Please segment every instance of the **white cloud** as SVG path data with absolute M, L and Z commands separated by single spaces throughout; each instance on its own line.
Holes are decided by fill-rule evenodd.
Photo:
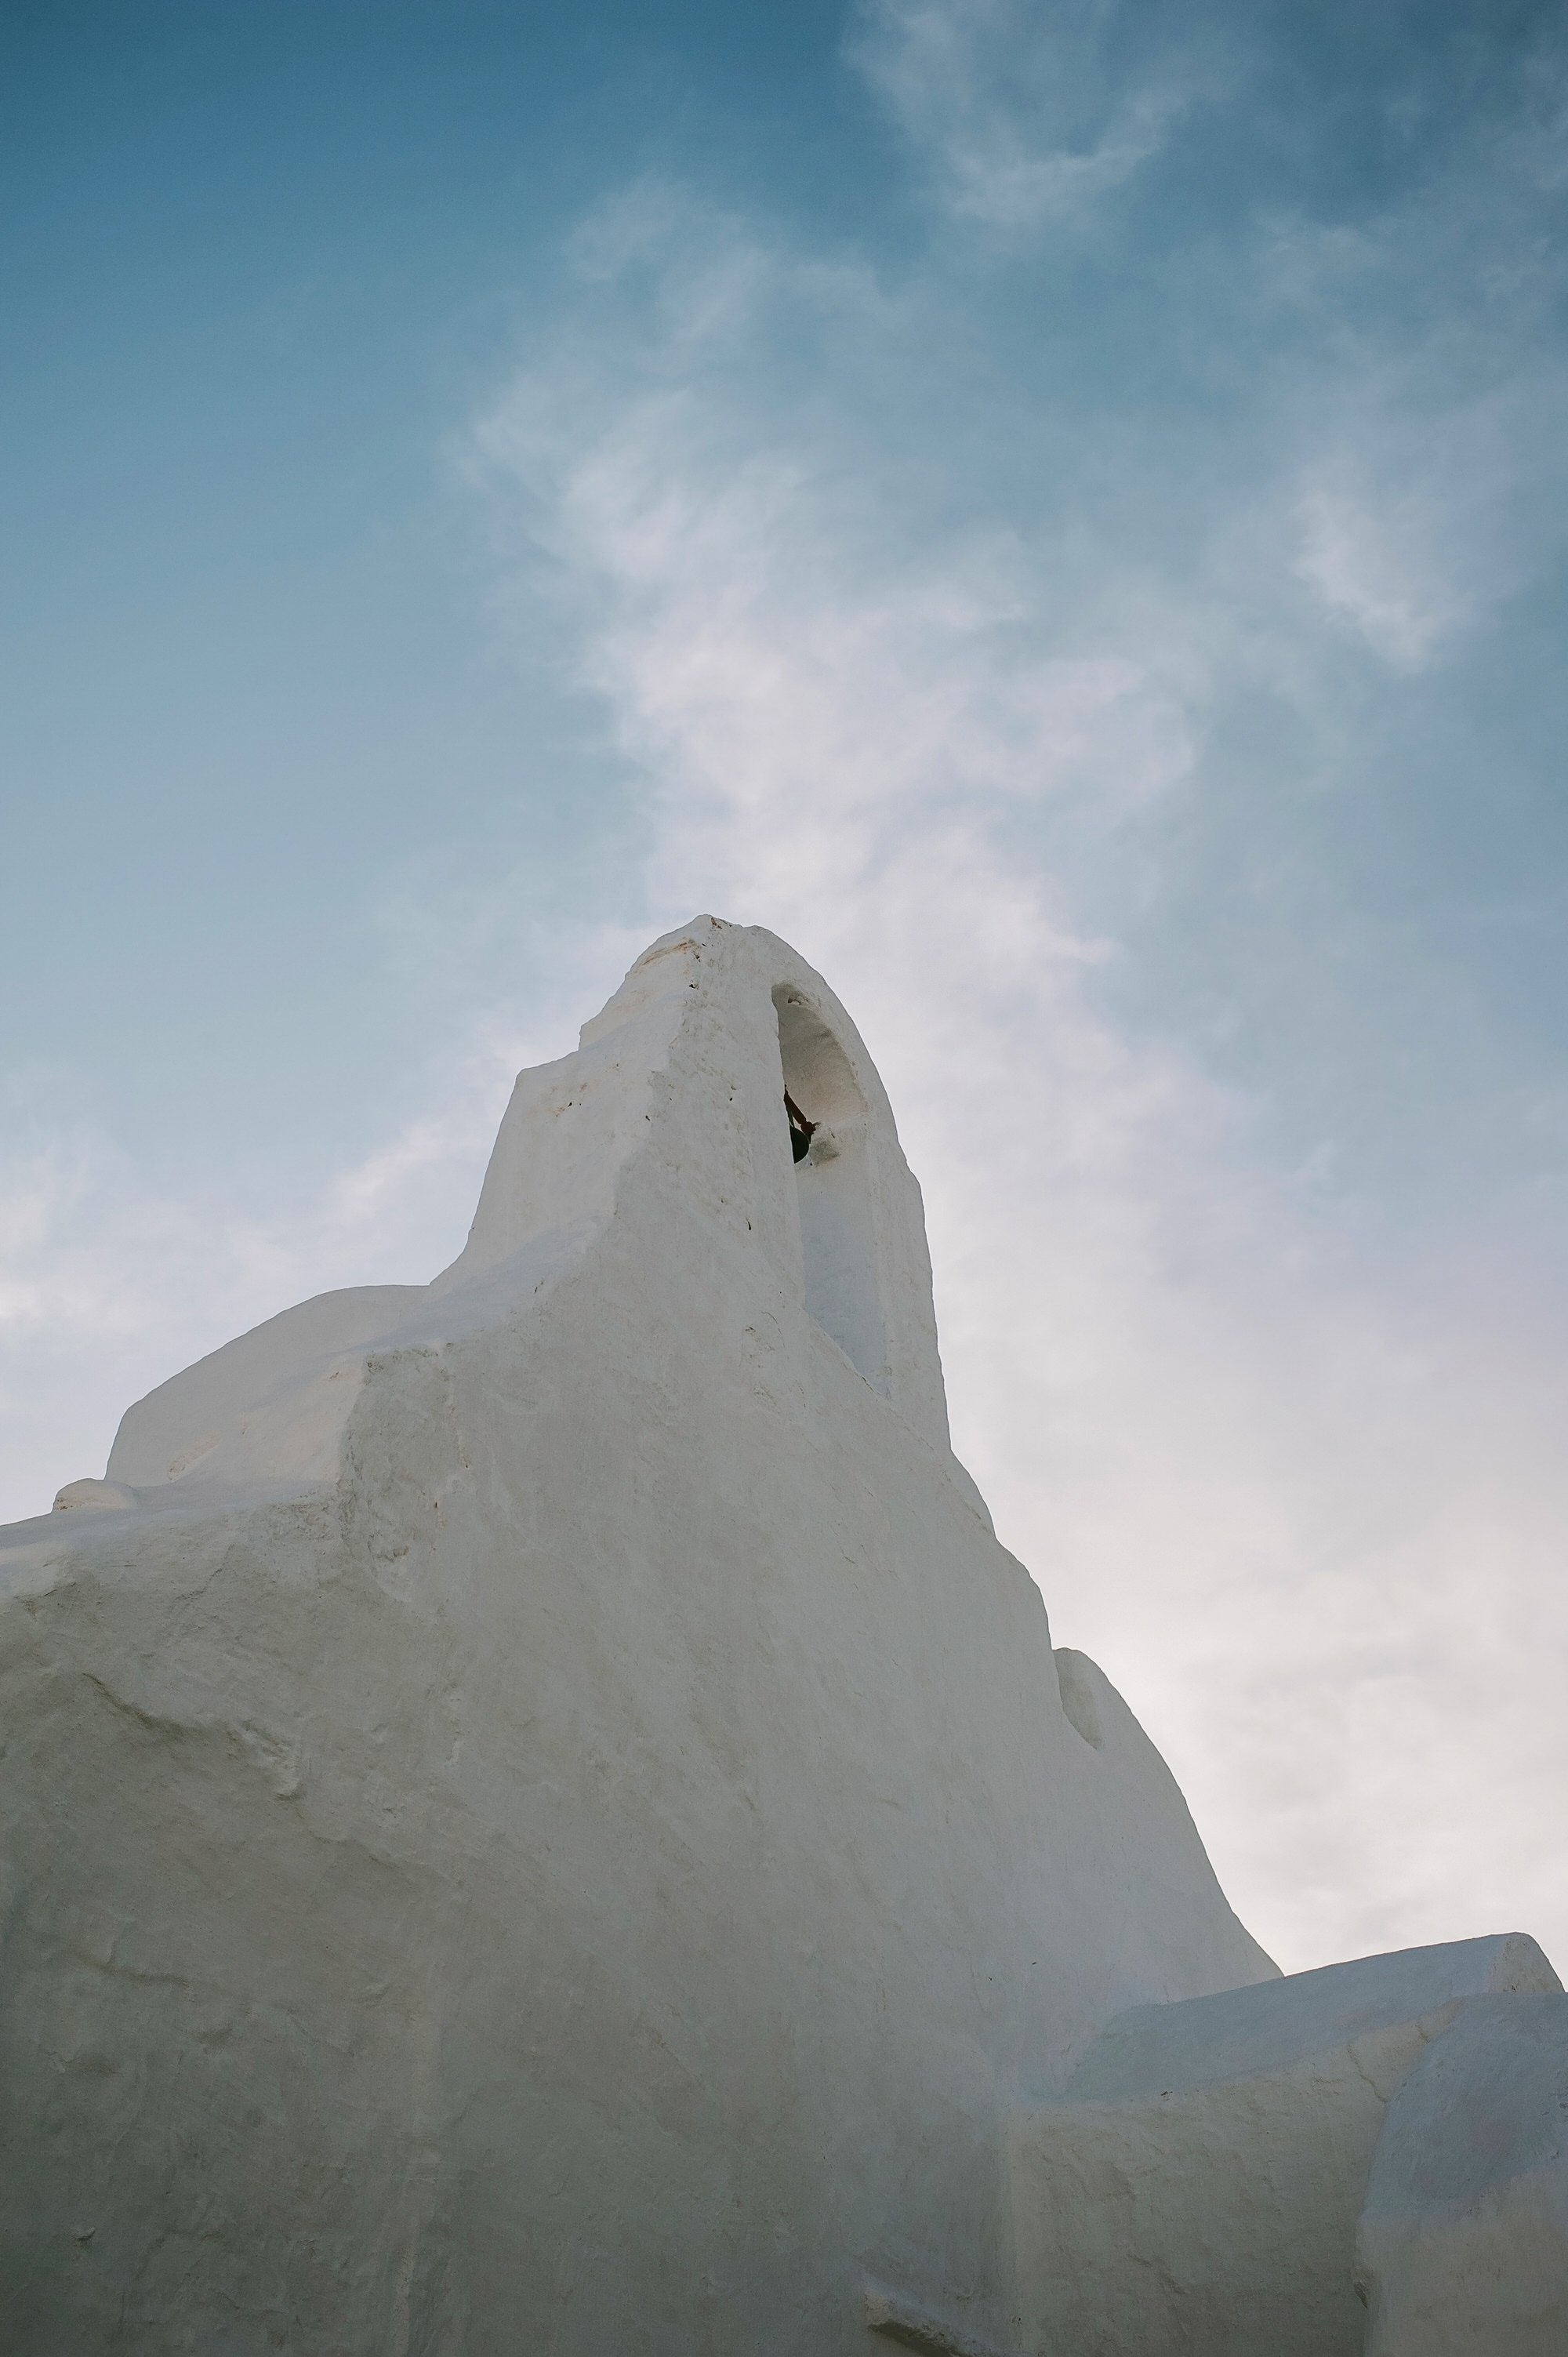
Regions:
M 1084 80 L 1084 50 L 1092 48 L 1103 12 L 1055 10 L 1046 16 L 1009 0 L 863 0 L 851 34 L 848 53 L 933 173 L 942 198 L 955 216 L 999 232 L 1023 231 L 1072 220 L 1133 177 L 1164 143 L 1169 125 L 1191 100 L 1190 78 L 1176 79 L 1168 69 L 1114 93 L 1070 136 L 1067 103 Z
M 1568 1944 L 1541 1786 L 1568 1768 L 1557 1674 L 1568 1626 L 1552 1556 L 1568 1489 L 1555 1437 L 1565 1387 L 1563 1363 L 1442 1295 L 1373 1288 L 1283 1175 L 1256 1164 L 1244 1106 L 1178 1052 L 1119 1029 L 1094 987 L 1112 950 L 1076 917 L 1071 875 L 1017 828 L 1020 809 L 1072 811 L 1101 830 L 1125 827 L 1187 776 L 1215 685 L 1182 619 L 1143 594 L 1076 615 L 1051 581 L 1051 550 L 1019 537 L 908 531 L 898 475 L 794 422 L 726 363 L 768 310 L 802 299 L 789 256 L 725 252 L 706 277 L 683 231 L 674 271 L 702 325 L 676 320 L 644 376 L 593 368 L 570 339 L 510 388 L 477 428 L 477 468 L 507 517 L 529 516 L 578 622 L 578 678 L 601 697 L 649 794 L 648 931 L 705 908 L 792 937 L 847 999 L 885 1072 L 927 1195 L 956 1435 L 1068 1638 L 1099 1653 L 1170 1751 L 1238 1903 L 1289 1963 L 1523 1922 Z M 1403 658 L 1434 644 L 1434 608 L 1402 611 L 1365 551 L 1322 559 L 1315 585 Z M 532 554 L 519 544 L 519 576 L 541 594 Z
M 1237 1903 L 1288 1963 L 1521 1922 L 1568 1947 L 1550 1805 L 1568 1761 L 1557 1688 L 1564 1640 L 1562 1355 L 1446 1265 L 1369 1278 L 1298 1179 L 1259 1162 L 1248 1108 L 1186 1054 L 1116 1022 L 1101 986 L 1120 953 L 1084 912 L 1073 845 L 1157 873 L 1151 815 L 1192 808 L 1210 715 L 1238 683 L 1320 694 L 1322 640 L 1349 630 L 1394 672 L 1432 666 L 1519 578 L 1517 512 L 1552 387 L 1435 425 L 1405 387 L 1362 383 L 1337 407 L 1306 386 L 1272 479 L 1243 481 L 1163 580 L 1090 522 L 1070 548 L 1028 518 L 955 526 L 919 486 L 942 475 L 940 436 L 912 468 L 895 434 L 901 385 L 939 377 L 949 320 L 929 286 L 784 250 L 645 182 L 594 217 L 575 242 L 581 305 L 476 426 L 466 458 L 500 557 L 497 628 L 571 651 L 573 685 L 598 700 L 639 797 L 641 869 L 606 880 L 618 921 L 564 931 L 533 1037 L 479 1029 L 456 1070 L 356 1165 L 259 1220 L 235 1204 L 150 1192 L 115 1147 L 56 1101 L 38 1107 L 0 1188 L 0 1304 L 12 1337 L 7 1510 L 27 1512 L 102 1458 L 126 1400 L 204 1349 L 320 1286 L 428 1275 L 458 1244 L 511 1069 L 558 1050 L 648 935 L 705 907 L 792 937 L 843 993 L 884 1071 L 927 1195 L 955 1428 L 1008 1537 L 1039 1577 L 1061 1637 L 1096 1652 L 1170 1753 Z M 1167 102 L 1112 99 L 1066 137 L 1041 96 L 1047 59 L 1020 101 L 995 76 L 1015 18 L 994 8 L 886 4 L 863 52 L 967 216 L 1001 228 L 1051 217 L 1135 170 Z M 404 891 L 438 943 L 493 927 L 509 900 L 504 875 L 445 904 L 423 880 Z
M 1564 480 L 1561 419 L 1567 393 L 1560 345 L 1541 328 L 1562 303 L 1561 242 L 1541 234 L 1527 141 L 1499 135 L 1467 164 L 1380 214 L 1327 226 L 1294 219 L 1262 226 L 1250 264 L 1258 297 L 1278 318 L 1294 318 L 1305 359 L 1295 391 L 1280 404 L 1294 453 L 1290 516 L 1278 526 L 1295 574 L 1329 618 L 1396 673 L 1423 673 L 1560 559 Z
M 1408 500 L 1391 514 L 1343 490 L 1319 485 L 1303 495 L 1299 510 L 1301 540 L 1297 571 L 1334 615 L 1347 619 L 1377 654 L 1396 670 L 1413 672 L 1424 667 L 1440 642 L 1468 620 L 1474 606 L 1431 544 L 1440 518 L 1424 503 L 1413 509 Z
M 1392 672 L 1423 673 L 1468 631 L 1483 627 L 1550 560 L 1561 537 L 1561 458 L 1556 424 L 1568 388 L 1559 369 L 1538 364 L 1479 396 L 1435 409 L 1427 384 L 1381 382 L 1376 369 L 1352 388 L 1342 414 L 1331 414 L 1298 483 L 1295 571 L 1338 624 L 1349 628 Z
M 1296 506 L 1296 573 L 1337 621 L 1349 627 L 1391 670 L 1412 673 L 1426 669 L 1454 639 L 1486 619 L 1541 561 L 1543 516 L 1549 536 L 1555 531 L 1555 503 L 1546 474 L 1557 470 L 1548 420 L 1560 410 L 1563 386 L 1557 382 L 1521 384 L 1434 415 L 1428 404 L 1378 387 L 1358 387 L 1354 414 L 1330 424 L 1330 437 L 1305 464 Z

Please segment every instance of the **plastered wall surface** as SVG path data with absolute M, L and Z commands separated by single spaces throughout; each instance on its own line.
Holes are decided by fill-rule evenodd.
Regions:
M 1542 1990 L 1520 1996 L 1478 1996 L 1457 2008 L 1454 2021 L 1419 2059 L 1390 2104 L 1375 2156 L 1358 2230 L 1358 2276 L 1369 2310 L 1366 2357 L 1556 2357 L 1568 2344 L 1568 1997 Z
M 1049 2100 L 1021 2112 L 1012 2130 L 1021 2345 L 1043 2352 L 1093 2352 L 1093 2357 L 1359 2357 L 1367 2342 L 1367 2252 L 1358 2271 L 1357 2236 L 1369 2181 L 1391 2175 L 1384 2149 L 1391 2134 L 1424 2151 L 1421 2132 L 1400 2135 L 1405 2085 L 1477 2004 L 1527 2021 L 1541 2004 L 1568 2011 L 1555 1972 L 1534 1941 L 1516 1933 L 1374 1956 L 1188 2001 L 1134 2008 L 1111 2022 Z M 1529 2270 L 1551 2276 L 1562 2347 L 1568 2347 L 1568 2241 L 1533 2253 Z M 1495 2144 L 1497 2124 L 1468 2101 L 1450 2104 L 1449 2143 L 1478 2152 Z M 1528 2357 L 1497 2338 L 1499 2314 L 1461 2327 L 1444 2347 L 1477 2357 Z M 1517 2070 L 1500 2076 L 1497 2118 L 1509 2119 Z M 1419 2334 L 1397 2344 L 1400 2357 L 1427 2357 Z
M 571 1057 L 519 1080 L 465 1254 L 434 1284 L 324 1296 L 242 1338 L 128 1411 L 105 1476 L 0 1539 L 0 1787 L 5 1838 L 0 2311 L 27 2357 L 138 2352 L 728 2357 L 864 2352 L 870 2298 L 943 2319 L 950 2347 L 1010 2348 L 1016 2329 L 1008 2123 L 1069 2072 L 1114 2015 L 1271 1977 L 1274 1969 L 1228 1908 L 1169 1772 L 1093 1663 L 1053 1654 L 1045 1606 L 949 1449 L 920 1203 L 875 1071 L 828 987 L 772 936 L 704 919 L 654 945 Z M 814 1132 L 797 1160 L 784 1083 Z

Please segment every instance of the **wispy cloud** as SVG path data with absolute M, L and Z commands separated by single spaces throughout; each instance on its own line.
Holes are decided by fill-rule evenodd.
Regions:
M 1347 201 L 1340 85 L 1332 90 L 1322 221 L 1294 57 L 1265 147 L 1304 167 L 1273 210 L 1253 206 L 1256 155 L 1195 171 L 1194 232 L 1112 243 L 1158 173 L 1164 199 L 1229 73 L 1152 11 L 1034 9 L 996 0 L 865 0 L 851 48 L 939 203 L 930 253 L 896 264 L 735 217 L 657 178 L 612 192 L 570 242 L 568 294 L 457 449 L 471 505 L 491 541 L 496 634 L 597 724 L 629 814 L 591 875 L 592 919 L 551 915 L 561 871 L 499 843 L 484 871 L 376 877 L 389 927 L 467 1008 L 474 943 L 526 925 L 549 941 L 532 1021 L 453 1016 L 447 1071 L 404 1092 L 361 1158 L 255 1208 L 245 1186 L 155 1186 L 63 1086 L 40 1083 L 12 1109 L 0 1211 L 12 1512 L 100 1463 L 125 1401 L 227 1335 L 324 1285 L 427 1276 L 458 1245 L 510 1070 L 559 1049 L 649 934 L 704 907 L 787 933 L 842 989 L 883 1069 L 927 1194 L 956 1434 L 1068 1639 L 1098 1653 L 1168 1750 L 1240 1907 L 1288 1963 L 1522 1921 L 1568 1948 L 1549 1796 L 1563 1780 L 1563 1352 L 1530 1293 L 1540 1263 L 1467 1213 L 1425 1245 L 1391 1189 L 1369 1256 L 1344 1186 L 1345 1121 L 1282 1151 L 1261 1103 L 1219 1078 L 1209 1052 L 1236 1007 L 1195 1020 L 1141 979 L 1152 911 L 1198 947 L 1246 915 L 1258 868 L 1309 865 L 1323 809 L 1357 804 L 1366 772 L 1335 768 L 1359 709 L 1384 725 L 1428 709 L 1561 547 L 1559 252 L 1531 210 L 1556 175 L 1552 77 L 1528 134 L 1481 132 L 1409 180 L 1391 167 L 1420 109 L 1370 108 L 1369 199 Z M 1289 1093 L 1281 1039 L 1324 1020 L 1303 979 L 1346 947 L 1337 909 L 1331 934 L 1268 922 L 1236 993 L 1262 1007 L 1273 1088 Z M 1418 996 L 1423 974 L 1369 957 L 1320 1055 L 1346 1061 L 1390 980 Z M 1556 1095 L 1539 1088 L 1539 1167 L 1532 1234 L 1555 1221 Z
M 1031 231 L 1085 215 L 1158 152 L 1173 122 L 1191 102 L 1197 80 L 1191 60 L 1159 59 L 1129 83 L 1095 70 L 1108 17 L 1103 8 L 1032 9 L 1018 0 L 863 0 L 849 37 L 848 54 L 930 170 L 943 201 L 958 218 L 1001 233 Z
M 1222 515 L 1183 586 L 1133 577 L 1075 599 L 1069 553 L 1046 535 L 909 522 L 907 479 L 870 442 L 797 420 L 736 358 L 814 305 L 813 338 L 860 334 L 869 308 L 784 251 L 669 208 L 637 267 L 668 274 L 625 345 L 639 361 L 596 365 L 582 322 L 506 391 L 475 428 L 472 472 L 515 529 L 517 579 L 575 613 L 577 680 L 604 701 L 624 756 L 647 780 L 649 930 L 703 907 L 784 931 L 833 978 L 879 1056 L 927 1193 L 956 1431 L 1009 1536 L 1039 1577 L 1062 1633 L 1101 1653 L 1169 1749 L 1240 1903 L 1288 1962 L 1460 1932 L 1519 1915 L 1567 1935 L 1555 1879 L 1540 1860 L 1539 1777 L 1568 1767 L 1552 1702 L 1567 1626 L 1546 1568 L 1567 1489 L 1551 1432 L 1565 1370 L 1476 1307 L 1369 1284 L 1311 1191 L 1256 1154 L 1250 1107 L 1174 1045 L 1115 1021 L 1101 984 L 1120 955 L 1079 909 L 1072 845 L 1085 834 L 1147 861 L 1146 815 L 1188 787 L 1219 703 L 1257 668 L 1256 603 L 1282 605 L 1293 557 Z M 1427 660 L 1464 612 L 1420 576 L 1413 508 L 1350 527 L 1304 506 L 1313 593 L 1399 664 Z M 1282 513 L 1302 479 L 1299 450 L 1270 492 Z
M 1421 670 L 1442 640 L 1467 620 L 1475 604 L 1432 544 L 1444 519 L 1423 502 L 1370 500 L 1330 480 L 1315 485 L 1301 499 L 1299 573 L 1334 615 L 1344 619 L 1379 655 L 1398 670 Z
M 1526 378 L 1434 410 L 1426 383 L 1388 388 L 1377 377 L 1355 385 L 1348 415 L 1326 418 L 1303 468 L 1296 506 L 1296 571 L 1331 616 L 1396 672 L 1423 671 L 1452 640 L 1485 620 L 1540 569 L 1558 535 L 1564 470 L 1552 424 L 1568 395 L 1568 381 L 1560 368 L 1537 364 Z

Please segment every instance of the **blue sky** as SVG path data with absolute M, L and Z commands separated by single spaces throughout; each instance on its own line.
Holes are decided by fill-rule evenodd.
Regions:
M 1 615 L 5 644 L 0 954 L 0 1511 L 22 1515 L 102 1461 L 121 1407 L 178 1364 L 305 1292 L 434 1272 L 459 1245 L 510 1072 L 564 1047 L 647 938 L 702 908 L 785 931 L 830 974 L 878 1055 L 928 1200 L 956 1436 L 1069 1641 L 1101 1658 L 1173 1760 L 1237 1904 L 1286 1962 L 1520 1924 L 1568 1947 L 1561 1857 L 1568 1273 L 1563 593 L 1568 545 L 1564 19 L 1545 6 L 1064 7 L 953 0 L 779 7 L 206 5 L 81 7 L 49 0 L 0 27 Z

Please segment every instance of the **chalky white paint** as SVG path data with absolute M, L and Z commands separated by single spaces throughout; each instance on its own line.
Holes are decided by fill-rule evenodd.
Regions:
M 1353 2258 L 1367 2184 L 1387 2180 L 1390 2133 L 1408 2157 L 1402 2177 L 1421 2176 L 1421 2161 L 1397 2126 L 1433 2040 L 1447 2041 L 1470 2007 L 1482 2002 L 1526 2024 L 1543 2003 L 1562 2040 L 1568 2006 L 1554 1971 L 1533 1939 L 1518 1935 L 1472 1940 L 1361 1959 L 1183 2003 L 1136 2008 L 1111 2024 L 1051 2101 L 1020 2114 L 1011 2132 L 1021 2336 L 1029 2350 L 1125 2357 L 1360 2357 L 1366 2334 L 1367 2249 L 1397 2246 L 1406 2285 L 1424 2295 L 1423 2254 L 1363 2221 L 1360 2279 Z M 1568 2321 L 1568 2236 L 1546 2234 L 1518 2203 L 1493 2244 L 1505 2267 L 1552 2289 L 1559 2327 Z M 1514 2135 L 1519 2074 L 1503 2070 L 1494 2091 L 1468 2089 L 1449 2126 L 1452 2145 L 1496 2146 L 1499 2125 Z M 1508 2298 L 1469 2310 L 1444 2348 L 1471 2357 L 1526 2357 L 1508 2335 Z M 1374 2336 L 1370 2349 L 1425 2357 L 1425 2341 Z M 1445 2298 L 1464 2316 L 1463 2286 L 1453 2280 Z M 1487 2175 L 1477 2153 L 1466 2179 Z
M 1560 2064 L 1565 1998 L 1535 1943 L 1517 1935 L 1370 1959 L 1284 1980 L 1232 1914 L 1165 1766 L 1093 1662 L 1051 1644 L 1043 1600 L 950 1449 L 921 1205 L 880 1082 L 843 1007 L 781 940 L 703 918 L 654 943 L 568 1057 L 520 1076 L 464 1252 L 432 1285 L 360 1287 L 307 1300 L 175 1376 L 126 1412 L 107 1468 L 0 1539 L 8 2041 L 0 2297 L 30 2350 L 332 2352 L 855 2351 L 870 2335 L 946 2356 L 1357 2357 L 1369 2293 L 1380 2357 L 1412 2357 L 1439 2309 L 1452 2351 L 1536 2350 L 1495 2277 L 1526 2286 L 1529 2329 L 1563 2313 L 1562 2167 L 1532 2063 Z M 1461 2204 L 1427 2216 L 1434 2167 Z M 1476 2126 L 1498 2167 L 1466 2171 Z
M 464 1254 L 430 1286 L 364 1288 L 305 1303 L 166 1383 L 125 1415 L 103 1483 L 70 1484 L 58 1512 L 7 1532 L 2 1662 L 12 1878 L 5 2299 L 29 2348 L 330 2350 L 846 2352 L 864 2347 L 868 2282 L 890 2287 L 888 2317 L 940 2316 L 950 2347 L 1009 2346 L 1014 2328 L 1004 2122 L 1128 2006 L 1198 1996 L 1273 1973 L 1225 1901 L 1169 1771 L 1092 1663 L 1054 1661 L 1044 1604 L 950 1449 L 921 1209 L 880 1083 L 843 1008 L 781 941 L 703 919 L 655 944 L 569 1057 L 520 1079 Z M 782 1100 L 785 1081 L 815 1132 L 797 1163 Z
M 1365 2357 L 1554 2357 L 1568 2342 L 1568 1998 L 1541 1991 L 1522 1999 L 1479 1995 L 1460 2008 L 1452 2027 L 1421 2057 L 1387 2110 L 1359 2227 L 1359 2276 L 1370 2312 Z

